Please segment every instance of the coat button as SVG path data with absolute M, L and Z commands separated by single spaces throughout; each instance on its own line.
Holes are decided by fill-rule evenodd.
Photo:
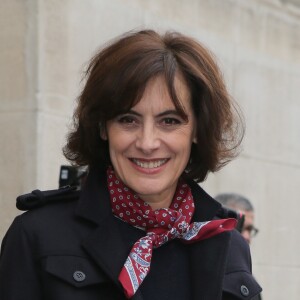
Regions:
M 76 271 L 73 273 L 73 277 L 75 281 L 80 282 L 84 281 L 86 277 L 86 275 L 81 271 Z
M 249 289 L 244 285 L 243 284 L 240 288 L 241 294 L 246 297 L 249 295 Z

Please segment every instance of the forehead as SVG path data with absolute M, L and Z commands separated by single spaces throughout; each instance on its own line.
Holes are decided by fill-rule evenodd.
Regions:
M 190 97 L 190 91 L 183 77 L 178 73 L 174 79 L 174 90 L 175 95 L 172 95 L 172 90 L 169 88 L 163 75 L 160 75 L 150 79 L 146 85 L 144 92 L 139 102 L 134 105 L 133 108 L 137 107 L 146 106 L 153 107 L 159 109 L 159 107 L 168 107 L 173 109 L 180 105 L 184 110 L 186 112 L 191 109 Z M 178 100 L 178 104 L 177 105 L 176 100 Z M 178 99 L 173 99 L 176 97 Z

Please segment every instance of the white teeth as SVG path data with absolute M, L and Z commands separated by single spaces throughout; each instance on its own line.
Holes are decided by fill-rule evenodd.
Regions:
M 143 168 L 149 169 L 154 168 L 156 168 L 164 164 L 167 160 L 167 159 L 160 160 L 156 161 L 146 162 L 143 161 L 143 162 L 136 159 L 133 159 L 132 161 L 139 166 Z

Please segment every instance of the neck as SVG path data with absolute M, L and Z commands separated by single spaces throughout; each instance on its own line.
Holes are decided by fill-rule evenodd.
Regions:
M 154 210 L 165 208 L 169 208 L 170 204 L 171 205 L 176 189 L 176 185 L 175 187 L 170 190 L 169 190 L 158 195 L 138 195 L 142 200 L 149 204 L 153 211 Z

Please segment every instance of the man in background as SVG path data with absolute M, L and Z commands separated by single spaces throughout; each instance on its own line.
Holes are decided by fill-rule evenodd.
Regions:
M 233 193 L 223 193 L 216 196 L 215 199 L 219 202 L 225 207 L 234 210 L 243 214 L 244 216 L 244 221 L 243 225 L 241 229 L 241 234 L 249 244 L 251 243 L 251 239 L 258 233 L 258 229 L 254 226 L 254 210 L 253 206 L 249 200 L 243 196 Z

